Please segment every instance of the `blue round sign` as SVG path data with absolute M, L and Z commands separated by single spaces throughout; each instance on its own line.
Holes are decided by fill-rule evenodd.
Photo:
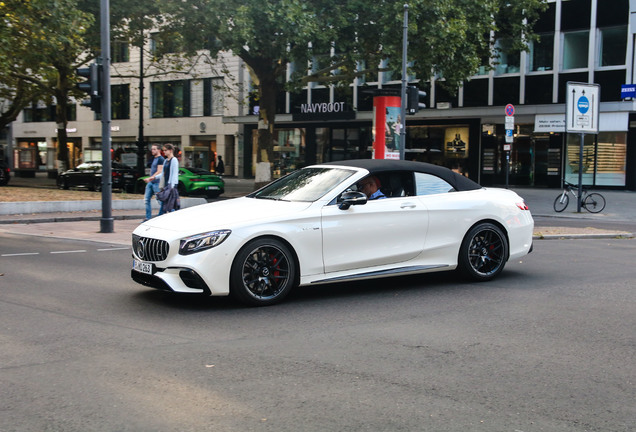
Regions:
M 590 103 L 587 97 L 583 96 L 578 99 L 577 106 L 578 110 L 583 114 L 584 114 L 588 111 L 590 107 Z

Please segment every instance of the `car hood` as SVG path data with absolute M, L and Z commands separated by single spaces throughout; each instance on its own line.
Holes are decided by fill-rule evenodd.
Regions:
M 247 224 L 253 224 L 270 220 L 278 220 L 308 208 L 313 203 L 309 202 L 298 202 L 278 201 L 241 197 L 187 208 L 160 216 L 143 223 L 136 229 L 145 231 L 149 228 L 156 228 L 186 235 L 194 234 L 217 229 L 230 229 Z

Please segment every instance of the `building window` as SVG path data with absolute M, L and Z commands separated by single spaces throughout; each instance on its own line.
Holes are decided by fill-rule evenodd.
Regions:
M 528 66 L 528 72 L 549 71 L 553 69 L 554 33 L 540 34 L 538 41 L 531 41 L 529 45 Z
M 473 79 L 464 83 L 463 100 L 463 107 L 469 107 L 488 106 L 488 96 L 489 84 L 488 79 Z
M 46 105 L 41 102 L 29 106 L 23 110 L 23 120 L 25 123 L 34 122 L 52 122 L 56 121 L 56 105 Z M 69 104 L 67 111 L 67 121 L 76 121 L 76 104 Z
M 563 47 L 562 70 L 568 70 L 573 69 L 586 68 L 588 64 L 588 55 L 589 31 L 576 31 L 578 32 L 563 33 Z
M 209 107 L 209 112 L 205 111 L 205 116 L 218 116 L 223 115 L 224 104 L 223 89 L 223 85 L 224 83 L 222 78 L 209 78 L 205 80 L 207 89 L 209 86 L 209 92 L 206 92 L 206 95 L 209 95 L 209 99 L 206 99 L 205 104 L 206 107 Z
M 112 118 L 113 120 L 130 119 L 130 84 L 124 84 L 122 85 L 111 85 L 111 104 Z
M 111 47 L 111 51 L 112 63 L 121 63 L 130 61 L 129 54 L 129 45 L 124 42 L 114 41 Z
M 224 105 L 223 94 L 223 78 L 207 78 L 179 81 L 156 82 L 151 84 L 152 100 L 152 118 L 218 116 L 223 114 Z
M 195 117 L 204 116 L 204 95 L 205 91 L 203 79 L 197 79 L 191 80 L 190 91 L 190 101 L 191 105 L 190 116 Z
M 554 79 L 553 74 L 539 74 L 535 75 L 526 76 L 525 83 L 525 104 L 548 104 L 552 103 L 553 85 L 553 81 Z
M 168 81 L 164 82 L 159 82 L 151 83 L 152 113 L 152 118 L 160 118 L 183 117 L 189 115 L 189 98 L 188 81 Z
M 627 47 L 627 26 L 622 26 L 620 27 L 616 27 L 599 29 L 598 47 L 598 67 L 615 66 L 624 66 L 625 62 Z
M 511 48 L 511 40 L 507 39 L 498 39 L 495 44 L 495 48 L 498 52 L 498 58 L 495 59 L 496 64 L 495 69 L 495 75 L 516 73 L 520 73 L 520 53 Z
M 167 54 L 175 53 L 179 53 L 178 42 L 181 38 L 180 35 L 172 33 L 166 32 L 156 33 L 151 34 L 150 41 L 150 50 L 153 56 L 159 56 Z

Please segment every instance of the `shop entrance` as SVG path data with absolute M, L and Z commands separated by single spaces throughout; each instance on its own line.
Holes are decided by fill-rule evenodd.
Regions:
M 531 125 L 520 125 L 517 130 L 511 148 L 508 169 L 508 186 L 551 187 L 559 187 L 561 175 L 561 157 L 563 141 L 563 134 L 557 133 L 533 134 Z M 480 183 L 485 186 L 502 186 L 506 184 L 506 155 L 503 149 L 505 132 L 503 125 L 497 125 L 495 130 L 484 128 L 482 135 L 481 175 Z

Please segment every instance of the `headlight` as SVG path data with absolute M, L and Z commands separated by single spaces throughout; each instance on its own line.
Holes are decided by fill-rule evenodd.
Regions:
M 179 254 L 184 255 L 188 255 L 212 248 L 222 243 L 230 234 L 232 230 L 220 230 L 216 231 L 213 231 L 192 236 L 185 238 L 180 241 Z

